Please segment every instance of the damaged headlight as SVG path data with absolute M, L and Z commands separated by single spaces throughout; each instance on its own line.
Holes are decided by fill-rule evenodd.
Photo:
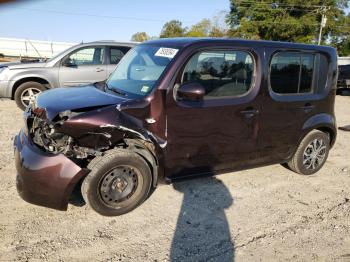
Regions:
M 35 109 L 31 111 L 31 117 L 26 121 L 33 123 L 28 125 L 30 128 L 29 132 L 32 139 L 35 144 L 46 151 L 53 154 L 57 154 L 61 153 L 69 157 L 79 158 L 81 159 L 86 158 L 90 155 L 96 155 L 99 153 L 94 150 L 89 148 L 79 146 L 72 137 L 61 132 L 60 133 L 60 128 L 68 118 L 78 113 L 71 113 L 70 111 L 66 111 L 62 112 L 56 117 L 55 121 L 49 122 L 46 117 L 46 111 L 39 108 L 35 108 Z
M 48 124 L 45 120 L 35 117 L 33 123 L 31 131 L 33 142 L 41 147 L 45 148 L 48 151 L 55 154 L 60 153 L 66 154 L 69 151 L 71 142 L 72 142 L 72 138 L 64 134 L 57 132 L 52 124 Z

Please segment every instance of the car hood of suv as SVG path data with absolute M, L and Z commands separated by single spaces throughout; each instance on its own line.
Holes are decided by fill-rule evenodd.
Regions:
M 50 121 L 61 112 L 69 110 L 72 111 L 87 111 L 101 107 L 120 104 L 128 100 L 128 99 L 121 97 L 109 94 L 102 91 L 93 86 L 86 86 L 84 87 L 77 87 L 57 88 L 46 91 L 39 95 L 36 101 L 35 107 L 42 108 L 46 110 L 47 117 Z
M 7 66 L 10 70 L 13 69 L 18 69 L 35 68 L 41 68 L 46 67 L 47 63 L 43 62 L 36 62 L 28 63 L 18 62 L 15 62 L 11 63 L 6 63 L 0 65 L 1 66 Z

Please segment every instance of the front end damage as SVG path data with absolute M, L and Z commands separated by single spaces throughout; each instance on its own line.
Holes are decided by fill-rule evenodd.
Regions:
M 34 105 L 25 112 L 25 122 L 26 126 L 15 139 L 15 156 L 18 175 L 17 184 L 18 191 L 23 199 L 31 203 L 61 210 L 66 210 L 69 201 L 72 197 L 72 192 L 76 191 L 80 196 L 80 190 L 75 190 L 85 176 L 90 171 L 85 168 L 94 157 L 103 155 L 106 151 L 117 147 L 130 149 L 141 155 L 149 164 L 153 174 L 153 183 L 156 187 L 158 175 L 158 162 L 156 156 L 155 137 L 143 127 L 143 122 L 137 118 L 123 112 L 120 106 L 110 105 L 99 108 L 90 108 L 71 110 L 65 110 L 53 116 L 48 113 L 48 109 Z
M 33 114 L 28 117 L 27 120 L 29 128 L 29 134 L 35 144 L 42 149 L 53 154 L 63 154 L 69 158 L 81 159 L 85 159 L 91 156 L 101 155 L 104 148 L 109 148 L 106 146 L 102 146 L 98 147 L 99 142 L 92 148 L 81 146 L 79 145 L 79 141 L 83 140 L 82 136 L 75 138 L 64 133 L 64 127 L 62 127 L 67 120 L 78 114 L 69 111 L 65 111 L 59 114 L 53 121 L 49 121 L 44 113 L 37 113 L 44 110 L 42 109 L 35 109 Z M 100 133 L 102 134 L 95 134 L 104 138 L 103 144 L 110 145 L 108 141 L 112 135 Z M 97 140 L 102 140 L 98 136 Z M 92 141 L 96 142 L 96 138 Z M 88 134 L 92 136 L 92 133 Z

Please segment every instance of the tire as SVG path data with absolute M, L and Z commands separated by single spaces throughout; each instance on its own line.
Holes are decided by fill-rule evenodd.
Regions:
M 37 82 L 29 81 L 31 82 L 26 82 L 20 85 L 16 90 L 14 95 L 14 99 L 17 105 L 21 110 L 25 110 L 29 103 L 30 104 L 32 99 L 35 99 L 37 95 L 46 90 L 45 86 Z M 26 98 L 25 100 L 22 98 Z
M 287 163 L 289 168 L 293 171 L 302 175 L 311 175 L 316 173 L 322 168 L 328 157 L 329 152 L 330 148 L 330 141 L 329 136 L 325 133 L 318 130 L 314 130 L 307 134 L 301 142 L 296 151 L 292 159 Z
M 109 151 L 103 156 L 96 157 L 89 163 L 88 168 L 90 172 L 84 179 L 81 189 L 84 200 L 92 209 L 101 215 L 106 216 L 118 216 L 131 211 L 146 200 L 151 191 L 152 181 L 152 176 L 150 168 L 144 159 L 139 155 L 129 150 L 118 149 L 114 149 Z

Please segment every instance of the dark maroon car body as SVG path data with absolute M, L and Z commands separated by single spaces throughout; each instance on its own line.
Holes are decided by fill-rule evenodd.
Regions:
M 101 154 L 112 147 L 128 147 L 144 157 L 151 166 L 154 186 L 160 183 L 197 176 L 216 174 L 266 165 L 287 162 L 293 155 L 304 136 L 314 128 L 330 133 L 331 146 L 336 139 L 336 124 L 334 114 L 334 103 L 336 87 L 337 63 L 336 53 L 333 48 L 327 47 L 275 42 L 213 39 L 169 39 L 148 42 L 141 45 L 156 45 L 177 48 L 178 52 L 162 74 L 152 91 L 146 97 L 131 99 L 115 95 L 95 86 L 76 88 L 61 88 L 48 91 L 39 96 L 35 105 L 25 111 L 25 127 L 15 139 L 15 156 L 18 175 L 17 180 L 18 191 L 22 198 L 32 203 L 65 211 L 72 193 L 89 171 L 86 168 L 89 154 Z M 187 85 L 182 94 L 185 99 L 177 100 L 174 96 L 174 87 L 180 84 L 182 71 L 189 58 L 199 50 L 243 50 L 252 54 L 255 69 L 252 86 L 247 94 L 238 97 L 196 101 L 185 96 L 201 92 L 196 85 Z M 269 83 L 270 62 L 274 54 L 280 51 L 320 52 L 328 59 L 327 81 L 323 91 L 317 94 L 278 95 L 271 90 Z M 50 125 L 61 124 L 55 129 L 76 141 L 79 157 L 69 152 L 61 153 L 48 152 L 36 144 L 31 130 L 37 121 L 45 121 Z

